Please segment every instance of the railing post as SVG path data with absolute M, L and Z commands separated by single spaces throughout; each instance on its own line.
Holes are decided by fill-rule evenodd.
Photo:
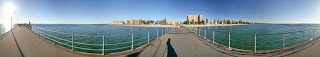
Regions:
M 195 34 L 198 34 L 198 28 L 195 28 Z
M 199 34 L 201 37 L 200 32 L 201 30 L 199 28 Z
M 195 28 L 193 28 L 193 32 L 195 32 Z
M 56 42 L 56 32 L 52 32 L 54 33 L 54 38 L 53 36 L 54 40 L 53 42 L 55 43 L 53 44 L 56 44 L 55 40 Z M 1 32 L 1 31 L 0 30 L 0 32 Z
M 255 40 L 255 47 L 254 51 L 256 52 L 256 33 L 254 38 Z
M 195 29 L 197 28 L 194 28 L 194 32 L 195 34 L 197 30 Z
M 204 32 L 205 34 L 204 35 L 206 39 L 206 28 Z
M 283 49 L 285 49 L 284 44 L 285 46 L 285 41 L 284 36 L 285 38 L 285 33 L 283 33 L 283 41 L 282 46 L 283 44 Z
M 212 40 L 214 43 L 214 30 L 213 33 L 213 40 Z
M 133 50 L 133 33 L 132 36 L 132 41 L 131 50 Z
M 102 55 L 105 55 L 105 36 L 103 36 L 103 51 Z
M 170 30 L 170 29 L 168 26 L 167 30 L 167 34 Z
M 162 31 L 162 35 L 160 36 L 163 36 L 163 28 Z
M 157 32 L 157 40 L 159 38 L 158 35 L 158 29 Z
M 148 32 L 148 45 L 149 43 L 149 30 Z
M 168 28 L 168 32 L 171 30 L 169 26 Z
M 230 42 L 230 31 L 229 33 L 229 43 L 228 48 L 232 48 L 230 46 L 231 43 Z
M 305 39 L 305 35 L 303 30 L 303 36 L 302 43 L 303 43 Z
M 74 34 L 72 34 L 72 53 L 74 49 Z
M 168 32 L 168 28 L 166 28 L 166 35 Z
M 196 27 L 196 32 L 194 33 L 198 34 L 199 29 L 197 28 Z
M 164 28 L 165 30 L 164 34 L 166 34 L 166 28 Z

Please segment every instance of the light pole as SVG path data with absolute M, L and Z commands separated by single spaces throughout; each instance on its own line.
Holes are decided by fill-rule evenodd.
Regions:
M 10 30 L 12 30 L 13 24 L 12 26 L 12 11 L 11 14 L 11 26 Z M 15 13 L 15 9 L 13 12 L 14 13 Z
M 11 14 L 11 24 L 10 22 L 11 26 L 10 30 L 12 30 L 12 11 Z

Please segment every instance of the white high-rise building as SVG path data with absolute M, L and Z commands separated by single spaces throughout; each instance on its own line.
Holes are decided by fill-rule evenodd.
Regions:
M 199 20 L 200 22 L 203 21 L 203 15 L 188 15 L 187 18 L 188 21 L 189 19 L 189 23 L 193 23 L 191 22 L 195 23 L 198 23 Z

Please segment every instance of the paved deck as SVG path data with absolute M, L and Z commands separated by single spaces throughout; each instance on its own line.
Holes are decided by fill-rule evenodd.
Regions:
M 128 55 L 128 57 L 136 57 L 134 56 L 141 57 L 178 57 L 176 56 L 181 57 L 227 57 L 230 55 L 227 55 L 213 49 L 205 44 L 194 36 L 192 32 L 187 31 L 185 28 L 180 28 L 182 29 L 174 30 L 173 30 L 164 36 L 156 42 L 147 47 L 141 51 L 131 54 Z
M 12 32 L 8 32 L 6 36 L 2 37 L 4 38 L 0 40 L 0 57 L 83 57 L 83 56 L 73 53 L 70 52 L 52 44 L 47 41 L 46 41 L 41 37 L 24 27 L 17 27 L 13 29 L 13 34 Z
M 163 36 L 159 39 L 140 51 L 134 51 L 136 52 L 129 54 L 125 54 L 117 57 L 231 57 L 235 56 L 244 57 L 259 57 L 262 55 L 244 55 L 240 53 L 228 50 L 221 48 L 219 48 L 215 45 L 196 35 L 184 28 L 180 28 L 182 29 L 175 29 L 168 33 Z M 0 39 L 0 57 L 90 57 L 90 56 L 78 54 L 57 46 L 45 40 L 41 37 L 24 27 L 15 27 L 17 28 L 13 29 L 13 33 L 10 32 L 3 36 L 4 37 Z M 319 48 L 320 44 L 318 44 L 319 40 L 315 40 L 317 41 L 314 41 L 309 44 L 295 50 L 278 53 L 276 53 L 266 54 L 261 57 L 269 56 L 273 56 L 280 57 L 278 56 L 299 57 L 318 57 L 320 52 Z

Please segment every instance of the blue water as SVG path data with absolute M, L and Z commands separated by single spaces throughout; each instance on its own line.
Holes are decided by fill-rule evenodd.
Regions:
M 257 50 L 271 50 L 283 48 L 283 43 L 286 44 L 284 46 L 284 47 L 288 47 L 296 45 L 307 41 L 312 38 L 314 38 L 318 36 L 320 36 L 319 31 L 320 25 L 318 24 L 258 24 L 256 25 L 246 25 L 230 26 L 226 26 L 206 27 L 197 27 L 197 29 L 200 29 L 200 35 L 207 38 L 207 39 L 212 40 L 213 38 L 213 31 L 215 31 L 214 35 L 215 40 L 214 41 L 220 44 L 227 46 L 229 46 L 229 31 L 230 33 L 230 47 L 235 48 L 247 50 L 254 50 L 255 43 L 255 39 L 254 38 L 256 33 L 257 46 Z M 293 32 L 295 33 L 286 33 L 288 32 Z M 304 31 L 303 33 L 303 30 L 307 30 L 309 31 Z M 299 32 L 294 32 L 295 31 L 301 31 Z M 309 30 L 311 29 L 316 29 L 314 30 Z M 206 30 L 206 33 L 203 31 Z M 283 42 L 283 38 L 285 41 Z M 204 35 L 205 33 L 206 35 L 206 36 Z
M 207 39 L 212 40 L 213 36 L 212 31 L 216 31 L 214 35 L 215 41 L 214 39 L 215 42 L 223 45 L 228 46 L 228 34 L 230 31 L 231 43 L 231 47 L 234 48 L 242 49 L 247 50 L 254 50 L 254 34 L 258 34 L 256 35 L 257 43 L 257 50 L 271 50 L 278 49 L 282 48 L 283 40 L 283 36 L 285 36 L 284 39 L 289 39 L 284 42 L 285 46 L 286 47 L 290 47 L 309 40 L 310 39 L 319 36 L 320 25 L 318 24 L 260 24 L 256 25 L 248 25 L 226 26 L 204 27 L 198 27 L 199 30 L 200 28 L 200 35 L 207 38 Z M 139 39 L 143 39 L 138 41 L 134 41 L 134 44 L 137 44 L 142 43 L 142 44 L 134 46 L 134 48 L 140 47 L 140 46 L 148 43 L 143 41 L 147 41 L 147 35 L 148 37 L 147 31 L 150 31 L 150 41 L 152 41 L 156 39 L 157 30 L 159 30 L 158 32 L 159 38 L 161 35 L 161 29 L 163 29 L 164 28 L 152 27 L 135 27 L 121 26 L 103 25 L 81 24 L 33 24 L 33 26 L 35 26 L 51 30 L 68 33 L 84 35 L 97 36 L 108 36 L 119 35 L 123 35 L 125 36 L 109 37 L 105 37 L 105 44 L 112 44 L 117 43 L 130 42 L 132 36 L 130 34 L 134 34 L 134 39 L 136 40 Z M 74 36 L 74 41 L 77 42 L 93 44 L 103 44 L 102 37 L 92 37 Z M 126 48 L 115 50 L 106 50 L 106 54 L 111 53 L 119 52 L 132 49 L 131 48 L 131 43 L 125 43 L 127 44 L 113 45 L 109 45 L 105 46 L 105 49 L 113 49 L 121 47 L 128 47 Z M 67 40 L 72 40 L 72 35 L 60 34 L 42 30 L 42 31 L 51 35 L 54 35 Z M 75 46 L 84 48 L 97 49 L 102 49 L 102 46 L 88 45 L 78 44 L 74 44 Z M 102 53 L 102 51 L 92 50 L 87 50 L 79 49 L 75 48 L 74 50 L 83 52 L 94 53 Z M 309 29 L 315 29 L 317 30 L 309 31 L 299 32 L 284 34 L 286 35 L 280 34 L 282 33 L 289 32 L 307 30 Z M 61 40 L 56 40 L 63 43 L 67 43 L 68 45 L 72 45 L 72 43 L 70 42 L 65 41 Z M 57 43 L 57 44 L 67 48 L 72 49 L 71 47 Z M 274 35 L 261 35 L 263 34 L 276 34 Z M 203 35 L 205 34 L 204 30 L 206 30 L 206 36 Z M 141 33 L 139 34 L 135 34 L 134 33 Z M 245 35 L 242 34 L 247 34 Z

